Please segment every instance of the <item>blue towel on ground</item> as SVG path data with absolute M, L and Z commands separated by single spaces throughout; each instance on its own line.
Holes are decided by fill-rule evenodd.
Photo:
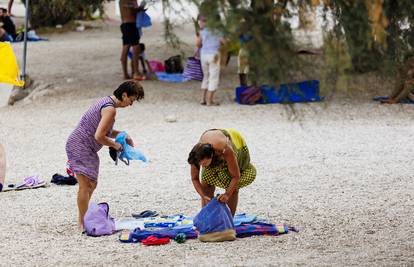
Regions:
M 174 73 L 170 74 L 165 72 L 156 72 L 157 79 L 160 81 L 169 82 L 179 83 L 188 81 L 190 79 L 183 77 L 185 76 L 181 73 Z
M 397 103 L 404 104 L 414 104 L 414 100 L 413 102 L 411 99 L 406 98 L 406 99 L 401 100 Z M 374 99 L 372 100 L 377 101 L 381 101 L 389 99 L 389 97 L 385 96 L 377 96 L 372 98 Z
M 268 85 L 264 85 L 260 86 L 263 98 L 259 100 L 255 104 L 285 103 L 310 102 L 316 102 L 324 100 L 320 95 L 319 88 L 319 80 L 310 80 L 297 83 L 283 84 L 277 89 L 273 87 Z M 236 101 L 241 105 L 241 95 L 248 87 L 241 86 L 236 88 Z
M 251 223 L 255 221 L 257 217 L 255 214 L 249 215 L 244 214 L 246 213 L 242 213 L 240 214 L 236 214 L 233 219 L 234 225 L 234 226 L 238 226 L 242 224 L 249 223 Z

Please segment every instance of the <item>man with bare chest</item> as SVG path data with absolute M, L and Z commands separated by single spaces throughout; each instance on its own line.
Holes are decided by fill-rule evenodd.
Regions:
M 121 28 L 123 44 L 121 56 L 121 62 L 123 71 L 124 79 L 132 79 L 130 78 L 139 79 L 138 66 L 139 46 L 140 36 L 139 32 L 136 26 L 136 21 L 137 13 L 142 10 L 142 7 L 138 6 L 138 2 L 135 0 L 120 0 L 119 3 L 120 10 L 122 23 L 120 27 Z M 127 65 L 128 59 L 128 51 L 132 46 L 132 78 L 128 73 Z

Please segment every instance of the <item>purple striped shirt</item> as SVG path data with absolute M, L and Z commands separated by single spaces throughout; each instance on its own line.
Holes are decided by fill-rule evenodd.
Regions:
M 114 106 L 115 104 L 114 100 L 108 96 L 99 100 L 90 107 L 83 115 L 78 125 L 70 135 L 66 144 L 66 150 L 68 157 L 69 165 L 75 173 L 81 173 L 95 180 L 97 179 L 99 168 L 99 159 L 97 153 L 102 147 L 102 145 L 96 141 L 95 136 L 96 131 L 101 119 L 101 109 L 108 106 Z M 115 119 L 105 135 L 110 137 Z

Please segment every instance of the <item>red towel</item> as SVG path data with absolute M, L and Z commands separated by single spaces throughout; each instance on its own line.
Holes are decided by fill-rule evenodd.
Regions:
M 162 245 L 167 244 L 171 241 L 170 240 L 169 238 L 159 238 L 153 235 L 152 235 L 141 241 L 142 244 L 147 245 Z

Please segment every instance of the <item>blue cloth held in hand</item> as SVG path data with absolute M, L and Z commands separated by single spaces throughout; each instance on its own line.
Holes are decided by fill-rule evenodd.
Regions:
M 115 141 L 116 142 L 122 145 L 123 149 L 119 156 L 120 161 L 121 160 L 128 165 L 129 165 L 129 160 L 140 160 L 144 162 L 148 162 L 145 156 L 137 149 L 131 146 L 126 142 L 127 136 L 126 132 L 122 131 L 116 136 Z
M 152 26 L 151 17 L 144 11 L 139 11 L 136 18 L 136 27 L 139 28 L 144 27 L 148 27 Z
M 219 202 L 216 198 L 213 198 L 207 205 L 203 207 L 199 213 L 195 216 L 194 221 L 194 225 L 201 234 L 205 234 L 215 232 L 221 232 L 230 229 L 234 229 L 234 225 L 233 220 L 229 207 L 224 203 Z

